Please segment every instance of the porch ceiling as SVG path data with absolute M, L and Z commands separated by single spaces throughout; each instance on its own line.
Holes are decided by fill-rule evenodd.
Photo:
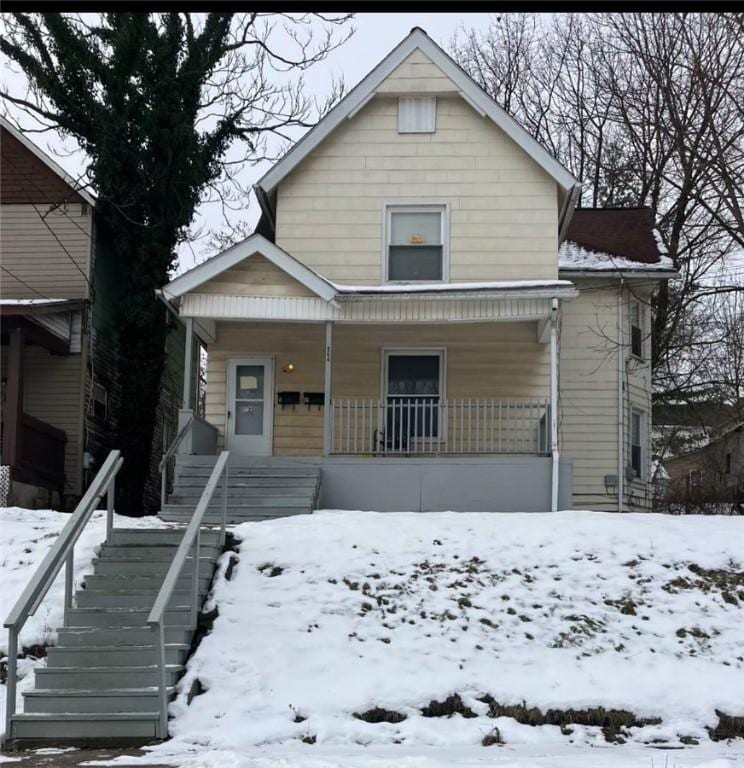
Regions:
M 550 316 L 552 298 L 570 299 L 577 295 L 575 287 L 566 281 L 528 285 L 517 283 L 499 288 L 449 286 L 449 290 L 386 290 L 374 287 L 358 288 L 353 292 L 339 293 L 333 303 L 314 297 L 270 296 L 238 296 L 190 293 L 183 296 L 180 311 L 181 316 L 222 320 L 364 323 L 389 323 L 519 321 L 540 320 Z

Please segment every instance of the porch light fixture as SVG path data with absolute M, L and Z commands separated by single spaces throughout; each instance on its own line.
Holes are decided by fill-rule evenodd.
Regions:
M 290 374 L 294 371 L 295 367 L 293 363 L 289 363 L 282 369 L 284 373 Z

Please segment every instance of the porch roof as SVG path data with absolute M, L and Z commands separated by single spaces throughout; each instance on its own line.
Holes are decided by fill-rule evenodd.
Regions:
M 439 290 L 378 291 L 338 293 L 335 301 L 328 302 L 316 297 L 276 296 L 234 296 L 215 294 L 188 293 L 181 297 L 180 315 L 187 317 L 234 321 L 261 321 L 375 323 L 524 321 L 541 320 L 550 315 L 553 298 L 569 299 L 578 294 L 573 285 L 565 281 L 526 286 L 521 280 L 508 285 L 461 288 L 453 284 Z

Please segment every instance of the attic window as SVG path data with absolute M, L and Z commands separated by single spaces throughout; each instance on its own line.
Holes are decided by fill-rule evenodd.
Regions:
M 398 133 L 435 133 L 436 115 L 436 97 L 399 97 L 398 102 Z

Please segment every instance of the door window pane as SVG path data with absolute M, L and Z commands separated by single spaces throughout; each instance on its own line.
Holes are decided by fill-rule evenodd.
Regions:
M 238 365 L 236 368 L 236 399 L 263 399 L 264 395 L 264 366 L 258 365 Z
M 388 359 L 388 395 L 415 395 L 424 396 L 439 395 L 440 363 L 440 355 L 390 355 Z
M 263 428 L 264 402 L 238 402 L 236 405 L 236 412 L 235 433 L 238 435 L 263 435 Z

